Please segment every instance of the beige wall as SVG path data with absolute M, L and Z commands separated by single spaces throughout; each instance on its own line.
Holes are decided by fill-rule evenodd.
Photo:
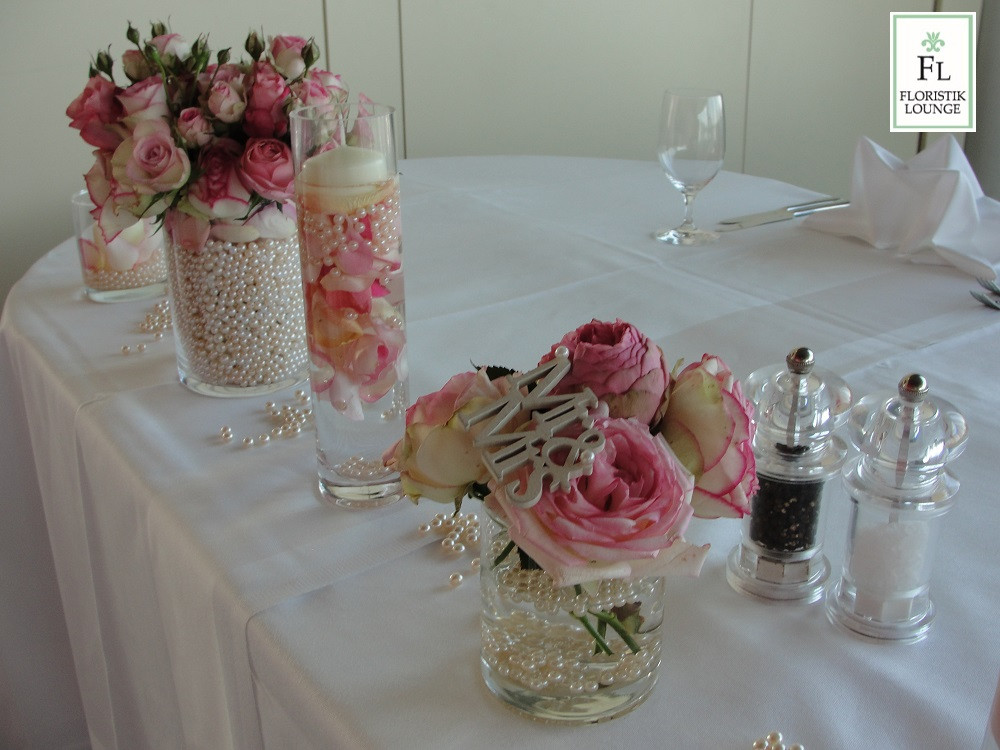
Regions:
M 854 144 L 860 134 L 869 136 L 905 158 L 916 152 L 916 137 L 888 133 L 888 12 L 898 7 L 890 0 L 832 3 L 827 0 L 339 0 L 262 1 L 171 0 L 168 18 L 174 30 L 189 38 L 208 31 L 213 49 L 231 45 L 238 52 L 251 25 L 267 34 L 288 33 L 316 37 L 326 56 L 325 65 L 374 99 L 398 107 L 400 134 L 408 158 L 461 154 L 534 153 L 652 159 L 661 89 L 673 85 L 711 86 L 724 91 L 727 111 L 727 169 L 772 177 L 830 193 L 847 193 Z M 91 159 L 88 148 L 69 126 L 64 109 L 83 87 L 91 54 L 110 45 L 117 56 L 127 47 L 124 32 L 129 18 L 146 33 L 149 20 L 161 18 L 163 0 L 35 0 L 6 3 L 0 36 L 0 212 L 0 300 L 36 258 L 72 234 L 68 198 L 80 186 Z M 943 0 L 945 10 L 978 10 L 981 0 Z M 905 10 L 931 10 L 935 0 L 908 0 Z

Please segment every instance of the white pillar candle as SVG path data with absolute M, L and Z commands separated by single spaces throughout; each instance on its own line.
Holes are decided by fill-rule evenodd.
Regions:
M 307 210 L 329 213 L 353 210 L 369 201 L 368 197 L 391 176 L 385 156 L 381 151 L 345 145 L 318 153 L 306 160 L 298 176 L 297 187 L 300 198 Z

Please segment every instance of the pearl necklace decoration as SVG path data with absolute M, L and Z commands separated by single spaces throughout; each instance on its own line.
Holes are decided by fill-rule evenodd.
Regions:
M 805 750 L 803 745 L 796 743 L 789 745 L 785 745 L 782 733 L 774 730 L 765 737 L 756 739 L 751 747 L 751 750 Z
M 264 413 L 272 425 L 269 431 L 260 433 L 256 436 L 250 435 L 243 436 L 239 441 L 240 447 L 245 448 L 261 447 L 270 444 L 272 440 L 295 438 L 312 425 L 313 415 L 309 393 L 303 389 L 297 389 L 294 395 L 294 401 L 281 404 L 269 400 L 264 406 Z M 231 425 L 221 425 L 218 434 L 218 440 L 224 444 L 232 443 L 236 438 Z
M 151 335 L 154 341 L 159 341 L 163 338 L 164 332 L 171 330 L 172 322 L 169 300 L 165 298 L 156 303 L 152 309 L 148 310 L 138 326 L 140 332 Z M 147 347 L 146 343 L 138 343 L 134 348 L 128 344 L 123 344 L 120 350 L 122 354 L 127 356 L 134 352 L 141 354 L 145 352 Z
M 463 514 L 458 512 L 453 514 L 437 513 L 430 522 L 419 524 L 418 532 L 423 535 L 434 533 L 444 537 L 439 544 L 444 552 L 457 557 L 469 551 L 477 550 L 480 538 L 480 522 L 476 513 Z M 454 589 L 461 585 L 466 576 L 458 570 L 450 574 L 448 584 Z M 470 569 L 473 574 L 478 572 L 480 565 L 480 558 L 475 555 L 470 564 Z

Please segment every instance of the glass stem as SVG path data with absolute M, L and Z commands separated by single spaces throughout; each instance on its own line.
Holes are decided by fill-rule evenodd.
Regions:
M 684 217 L 680 229 L 689 230 L 696 228 L 693 221 L 693 207 L 694 201 L 697 191 L 683 190 L 682 192 L 684 207 Z

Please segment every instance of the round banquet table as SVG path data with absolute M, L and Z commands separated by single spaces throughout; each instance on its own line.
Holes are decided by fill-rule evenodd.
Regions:
M 507 710 L 484 689 L 479 673 L 479 593 L 468 555 L 446 554 L 436 536 L 416 529 L 445 507 L 405 502 L 366 513 L 329 508 L 316 499 L 314 445 L 309 434 L 248 449 L 218 439 L 223 424 L 240 436 L 267 430 L 264 402 L 294 400 L 290 391 L 259 398 L 215 399 L 188 392 L 177 380 L 171 335 L 155 342 L 137 328 L 154 301 L 100 305 L 84 300 L 72 240 L 43 256 L 10 292 L 0 324 L 0 407 L 3 411 L 3 587 L 2 746 L 118 748 L 577 748 L 598 746 L 744 748 L 773 729 L 808 748 L 979 748 L 1000 666 L 1000 618 L 996 444 L 1000 444 L 1000 316 L 968 295 L 975 282 L 951 266 L 913 264 L 857 241 L 815 232 L 793 221 L 728 233 L 710 247 L 678 248 L 652 240 L 652 231 L 681 219 L 681 202 L 655 162 L 543 157 L 461 157 L 401 162 L 411 401 L 475 362 L 529 369 L 562 335 L 593 318 L 630 320 L 662 347 L 669 361 L 719 354 L 740 377 L 808 345 L 821 366 L 845 378 L 858 395 L 893 389 L 904 374 L 919 372 L 970 420 L 969 447 L 953 466 L 963 485 L 938 543 L 931 591 L 938 613 L 927 640 L 908 646 L 868 642 L 831 626 L 821 605 L 775 605 L 737 594 L 725 581 L 725 557 L 740 538 L 739 520 L 694 521 L 686 537 L 713 546 L 700 578 L 668 580 L 663 667 L 653 695 L 630 715 L 586 728 L 538 724 Z M 700 224 L 815 197 L 814 193 L 780 182 L 725 172 L 699 194 L 694 212 Z M 843 560 L 848 504 L 837 480 L 828 492 L 825 550 L 837 579 Z M 141 342 L 147 351 L 123 356 L 121 347 Z M 451 572 L 464 572 L 465 583 L 449 587 Z

